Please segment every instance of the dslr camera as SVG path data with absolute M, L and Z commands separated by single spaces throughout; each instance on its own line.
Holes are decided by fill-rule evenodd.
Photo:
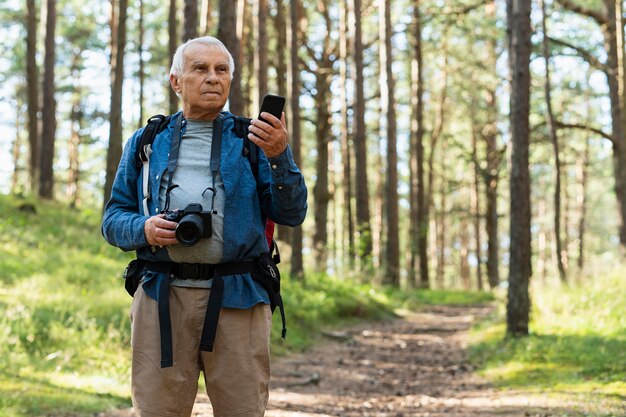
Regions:
M 166 211 L 163 213 L 166 220 L 178 223 L 175 231 L 175 235 L 180 244 L 187 247 L 195 245 L 202 238 L 210 238 L 212 235 L 212 213 L 209 211 L 203 211 L 202 205 L 198 203 L 190 203 L 182 210 L 178 210 Z

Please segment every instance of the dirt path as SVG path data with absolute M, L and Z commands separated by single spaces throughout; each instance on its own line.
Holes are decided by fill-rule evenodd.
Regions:
M 273 376 L 267 417 L 452 417 L 468 416 L 531 417 L 604 415 L 591 405 L 574 401 L 570 395 L 567 400 L 510 392 L 497 392 L 473 372 L 466 360 L 465 346 L 469 327 L 476 318 L 489 313 L 489 307 L 460 307 L 438 306 L 400 319 L 359 325 L 341 332 L 330 333 L 314 348 L 305 354 L 292 355 L 274 360 L 272 372 Z M 207 395 L 199 394 L 194 409 L 194 417 L 213 417 Z M 132 412 L 118 415 L 131 416 Z M 109 413 L 105 417 L 115 417 Z

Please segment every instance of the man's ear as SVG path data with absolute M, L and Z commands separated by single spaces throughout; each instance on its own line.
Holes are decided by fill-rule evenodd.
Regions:
M 180 94 L 180 84 L 179 79 L 176 75 L 172 74 L 170 76 L 170 84 L 172 88 L 176 93 Z

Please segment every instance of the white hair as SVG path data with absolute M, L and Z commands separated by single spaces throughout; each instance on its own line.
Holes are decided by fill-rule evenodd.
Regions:
M 228 55 L 230 77 L 233 78 L 235 67 L 233 57 L 223 43 L 219 39 L 209 36 L 204 36 L 188 40 L 179 46 L 174 54 L 169 76 L 173 75 L 178 77 L 183 73 L 184 59 L 184 50 L 190 45 L 197 43 L 203 44 L 208 46 L 217 47 Z

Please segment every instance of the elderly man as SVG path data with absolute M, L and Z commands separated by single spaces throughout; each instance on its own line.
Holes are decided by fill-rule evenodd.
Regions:
M 244 140 L 236 135 L 236 117 L 222 110 L 228 98 L 234 67 L 232 56 L 220 41 L 210 36 L 188 40 L 176 50 L 170 73 L 170 84 L 182 100 L 182 111 L 171 116 L 167 125 L 156 137 L 148 153 L 150 158 L 148 170 L 139 169 L 135 161 L 143 129 L 137 130 L 126 145 L 104 215 L 102 228 L 106 241 L 124 250 L 136 250 L 138 259 L 143 261 L 141 279 L 131 306 L 132 332 L 132 403 L 140 416 L 189 416 L 192 412 L 200 370 L 203 374 L 215 417 L 240 416 L 263 416 L 268 399 L 269 367 L 269 340 L 271 317 L 268 294 L 258 276 L 260 259 L 267 259 L 268 245 L 264 235 L 265 219 L 269 218 L 280 224 L 296 226 L 303 222 L 307 207 L 307 193 L 303 178 L 293 159 L 287 140 L 284 112 L 280 120 L 268 113 L 260 114 L 265 121 L 255 119 L 250 123 L 248 138 L 260 149 L 258 173 L 254 173 L 244 148 Z M 197 242 L 184 242 L 185 232 L 176 233 L 183 212 L 191 204 L 202 208 L 196 219 L 205 231 Z

